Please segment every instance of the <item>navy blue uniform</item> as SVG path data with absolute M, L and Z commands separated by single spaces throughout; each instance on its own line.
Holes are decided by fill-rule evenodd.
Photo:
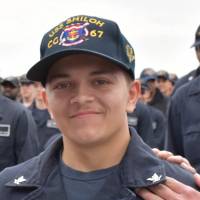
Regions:
M 57 134 L 60 134 L 60 132 L 57 128 L 54 120 L 52 120 L 49 113 L 47 109 L 43 109 L 43 110 L 36 108 L 35 103 L 33 103 L 31 107 L 28 108 L 31 110 L 32 114 L 37 126 L 37 130 L 38 136 L 40 143 L 40 148 L 42 152 L 46 146 L 49 139 L 53 136 Z
M 166 149 L 173 152 L 173 153 L 181 155 L 187 158 L 196 169 L 200 172 L 200 118 L 200 76 L 179 88 L 176 92 L 172 97 L 169 109 L 169 114 L 168 118 L 169 128 L 168 134 L 166 140 Z
M 0 171 L 6 167 L 10 166 L 15 165 L 28 159 L 38 154 L 39 152 L 39 142 L 38 142 L 36 126 L 32 117 L 31 112 L 20 104 L 0 95 Z
M 149 137 L 149 141 L 148 142 L 152 148 L 157 148 L 161 150 L 165 149 L 164 148 L 164 143 L 165 137 L 167 130 L 167 122 L 166 117 L 161 111 L 157 109 L 152 106 L 148 106 L 149 111 L 151 115 L 152 121 L 153 133 L 153 137 Z
M 146 143 L 148 142 L 148 138 L 153 136 L 153 132 L 152 121 L 151 116 L 148 109 L 148 106 L 141 102 L 137 102 L 136 107 L 134 111 L 134 112 L 126 114 L 128 115 L 128 123 L 130 127 L 134 127 L 140 135 L 140 136 Z
M 163 112 L 164 115 L 166 115 L 168 106 L 169 98 L 163 95 L 157 87 L 155 95 L 153 99 L 148 104 L 158 109 Z
M 166 176 L 173 177 L 182 182 L 195 188 L 195 185 L 192 174 L 176 165 L 167 162 L 156 157 L 152 151 L 141 139 L 134 130 L 130 130 L 132 136 L 125 155 L 119 165 L 119 174 L 113 174 L 113 176 L 109 176 L 106 180 L 100 192 L 96 194 L 95 200 L 116 200 L 120 199 L 127 200 L 137 200 L 142 199 L 136 195 L 134 191 L 135 188 L 146 187 L 159 184 L 165 181 Z M 60 153 L 62 150 L 62 141 L 60 137 L 58 140 L 50 146 L 42 153 L 38 156 L 24 163 L 4 170 L 0 175 L 0 193 L 2 199 L 17 200 L 48 200 L 53 200 L 57 199 L 62 200 L 66 200 L 64 187 L 59 169 Z
M 140 136 L 144 141 L 146 143 L 153 148 L 157 148 L 162 149 L 164 148 L 164 141 L 166 130 L 166 119 L 163 113 L 159 110 L 151 106 L 138 102 L 136 106 L 136 108 L 134 112 L 130 113 L 128 113 L 128 120 L 129 126 L 133 127 L 136 129 Z
M 200 65 L 197 69 L 193 70 L 178 80 L 177 81 L 175 85 L 175 87 L 173 93 L 174 94 L 177 89 L 187 83 L 195 78 L 200 75 Z

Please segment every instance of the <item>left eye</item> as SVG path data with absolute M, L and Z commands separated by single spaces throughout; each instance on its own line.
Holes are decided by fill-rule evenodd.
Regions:
M 109 84 L 109 81 L 105 80 L 95 80 L 94 84 L 95 82 L 95 85 L 102 85 Z
M 55 87 L 55 89 L 60 89 L 71 88 L 72 87 L 72 83 L 70 82 L 64 82 L 62 83 L 58 83 Z

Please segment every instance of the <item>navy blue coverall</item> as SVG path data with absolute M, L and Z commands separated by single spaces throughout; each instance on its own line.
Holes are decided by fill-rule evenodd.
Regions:
M 39 142 L 37 136 L 37 130 L 36 125 L 33 119 L 30 111 L 20 104 L 5 97 L 0 94 L 0 171 L 7 167 L 17 164 L 37 155 L 39 152 Z
M 174 154 L 178 154 L 186 157 L 197 170 L 200 173 L 200 75 L 198 77 L 189 82 L 178 89 L 172 97 L 169 108 L 168 117 L 168 133 L 166 139 L 166 149 L 173 152 Z
M 131 129 L 131 138 L 126 152 L 120 163 L 120 172 L 119 176 L 109 176 L 101 191 L 96 195 L 95 200 L 140 200 L 141 198 L 137 196 L 134 190 L 136 188 L 152 186 L 164 182 L 167 176 L 172 177 L 186 184 L 196 188 L 192 174 L 176 165 L 167 162 L 156 157 L 149 146 L 145 144 L 137 134 L 134 129 Z M 60 154 L 63 148 L 62 140 L 59 136 L 56 141 L 49 146 L 44 152 L 30 160 L 22 164 L 6 169 L 0 173 L 0 190 L 1 198 L 7 200 L 51 200 L 59 199 L 60 200 L 66 200 L 62 179 L 59 172 L 59 166 Z

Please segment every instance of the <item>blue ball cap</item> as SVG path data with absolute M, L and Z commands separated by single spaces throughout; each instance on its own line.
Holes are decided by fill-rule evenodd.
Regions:
M 109 60 L 119 65 L 122 69 L 127 71 L 134 80 L 135 56 L 134 51 L 132 47 L 125 37 L 124 37 L 116 23 L 112 21 L 96 17 L 83 15 L 80 15 L 69 18 L 55 27 L 45 34 L 42 40 L 41 45 L 40 52 L 41 57 L 40 61 L 33 66 L 27 73 L 27 78 L 34 81 L 40 81 L 45 85 L 48 72 L 53 63 L 57 60 L 65 56 L 76 53 L 87 53 L 97 55 Z

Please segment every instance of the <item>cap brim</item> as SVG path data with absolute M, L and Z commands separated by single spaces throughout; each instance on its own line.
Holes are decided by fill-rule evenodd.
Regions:
M 194 47 L 199 46 L 200 44 L 200 40 L 196 42 L 191 46 L 191 48 Z
M 143 82 L 145 83 L 151 80 L 156 80 L 156 77 L 152 75 L 148 76 L 140 78 L 142 81 Z
M 169 78 L 165 75 L 157 75 L 157 79 L 162 79 L 169 80 Z
M 4 81 L 2 81 L 1 84 L 3 86 L 9 84 L 13 85 L 15 87 L 19 86 L 15 83 L 7 80 Z
M 100 56 L 109 60 L 119 65 L 123 66 L 123 70 L 127 70 L 128 71 L 130 70 L 127 65 L 121 62 L 120 61 L 106 55 L 96 52 L 85 49 L 69 49 L 71 50 L 66 50 L 57 52 L 42 59 L 40 61 L 30 68 L 30 69 L 27 73 L 27 78 L 33 81 L 38 81 L 43 83 L 43 85 L 46 81 L 46 78 L 49 70 L 53 63 L 59 59 L 60 59 L 65 56 L 80 53 L 87 53 Z

